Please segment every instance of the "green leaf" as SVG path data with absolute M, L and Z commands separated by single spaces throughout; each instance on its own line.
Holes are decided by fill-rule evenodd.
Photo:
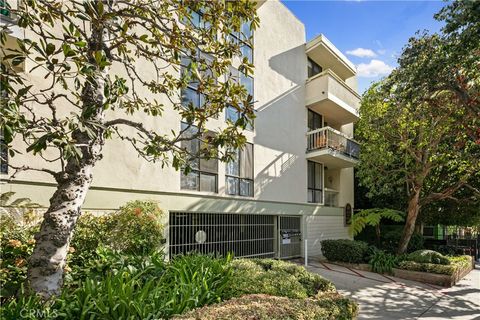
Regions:
M 53 54 L 54 53 L 56 48 L 54 44 L 52 43 L 48 43 L 46 47 L 45 53 L 49 56 Z

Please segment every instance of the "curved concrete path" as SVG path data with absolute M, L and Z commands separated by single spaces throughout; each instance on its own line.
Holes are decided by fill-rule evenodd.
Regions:
M 329 263 L 314 261 L 310 261 L 307 269 L 312 272 L 317 273 L 333 282 L 340 293 L 357 301 L 360 307 L 359 319 L 461 319 L 467 320 L 480 319 L 480 264 L 453 288 L 444 288 L 427 284 L 397 278 L 364 271 L 355 270 Z

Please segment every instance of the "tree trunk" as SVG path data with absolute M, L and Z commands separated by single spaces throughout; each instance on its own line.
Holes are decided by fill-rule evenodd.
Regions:
M 376 239 L 376 243 L 379 248 L 380 245 L 381 237 L 381 233 L 380 224 L 379 222 L 375 227 Z
M 414 232 L 416 220 L 419 212 L 420 206 L 419 202 L 420 194 L 420 188 L 418 188 L 411 196 L 408 203 L 407 217 L 402 236 L 400 240 L 397 252 L 399 254 L 406 253 L 408 245 L 411 237 Z
M 94 162 L 82 166 L 78 172 L 66 173 L 63 181 L 59 179 L 57 189 L 50 201 L 50 207 L 44 215 L 44 219 L 41 225 L 40 231 L 35 235 L 36 245 L 29 261 L 29 265 L 28 276 L 30 288 L 43 297 L 48 298 L 53 295 L 59 295 L 63 282 L 63 272 L 65 265 L 72 233 L 77 220 L 80 215 L 81 209 L 92 180 L 92 170 L 94 166 Z
M 101 159 L 101 152 L 104 142 L 105 129 L 103 125 L 105 121 L 104 100 L 105 81 L 108 77 L 109 69 L 97 67 L 95 53 L 104 49 L 106 36 L 103 24 L 92 26 L 92 33 L 89 42 L 89 62 L 97 68 L 96 72 L 89 76 L 82 91 L 82 118 L 83 124 L 96 134 L 92 136 L 85 131 L 78 129 L 72 133 L 72 137 L 81 152 L 80 158 L 69 158 L 64 170 L 56 174 L 57 189 L 50 200 L 50 205 L 44 216 L 39 232 L 35 236 L 36 244 L 29 261 L 28 279 L 30 288 L 45 299 L 59 294 L 63 283 L 63 274 L 71 238 L 77 220 L 81 213 L 81 209 L 93 178 L 93 169 L 97 161 Z

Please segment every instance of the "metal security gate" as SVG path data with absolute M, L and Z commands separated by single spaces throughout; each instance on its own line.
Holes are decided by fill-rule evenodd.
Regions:
M 170 258 L 178 254 L 190 252 L 211 253 L 218 255 L 225 255 L 231 251 L 235 257 L 275 257 L 277 236 L 276 229 L 276 216 L 268 215 L 236 214 L 214 213 L 176 212 L 170 212 L 169 235 L 169 250 Z
M 279 254 L 279 258 L 283 259 L 288 258 L 293 258 L 301 256 L 301 246 L 302 242 L 301 233 L 301 216 L 279 216 L 279 246 L 280 250 Z

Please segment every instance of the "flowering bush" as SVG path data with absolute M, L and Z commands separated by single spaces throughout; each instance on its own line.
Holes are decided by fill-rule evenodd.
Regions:
M 164 213 L 154 201 L 140 201 L 138 200 L 129 202 L 118 211 L 111 216 L 112 221 L 110 224 L 111 229 L 107 233 L 107 237 L 106 241 L 111 248 L 117 250 L 128 253 L 142 254 L 146 255 L 160 248 L 164 242 L 164 227 L 160 221 Z
M 164 238 L 163 234 L 164 228 L 161 222 L 163 212 L 154 201 L 132 201 L 123 206 L 116 213 L 97 216 L 90 213 L 84 213 L 78 220 L 70 245 L 67 263 L 65 268 L 66 282 L 71 283 L 77 280 L 82 280 L 95 270 L 103 272 L 111 264 L 125 254 L 135 256 L 149 255 L 160 248 Z M 2 213 L 0 224 L 1 245 L 2 251 L 0 282 L 2 299 L 16 294 L 27 278 L 28 259 L 32 252 L 35 242 L 33 235 L 38 231 L 41 220 L 32 218 L 32 210 L 24 210 L 24 217 L 15 217 L 7 212 Z
M 6 297 L 14 295 L 20 290 L 20 286 L 26 279 L 28 263 L 28 258 L 32 253 L 35 242 L 33 235 L 37 231 L 37 226 L 22 225 L 17 223 L 12 216 L 6 215 L 2 215 L 0 222 L 0 239 L 2 254 L 0 262 L 0 267 L 1 271 L 0 276 L 0 297 L 2 300 Z

